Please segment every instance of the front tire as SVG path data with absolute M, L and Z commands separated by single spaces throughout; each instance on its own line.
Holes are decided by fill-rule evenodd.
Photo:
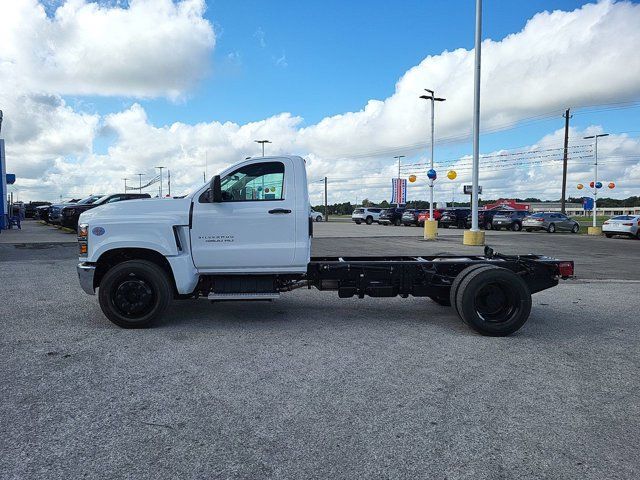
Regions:
M 578 226 L 577 224 L 573 226 L 571 230 L 572 233 L 576 234 L 578 233 L 580 229 L 579 224 Z
M 156 264 L 145 260 L 132 260 L 118 264 L 107 271 L 100 284 L 98 296 L 101 309 L 108 319 L 122 328 L 144 328 L 152 325 L 164 312 L 168 306 L 173 295 L 171 283 L 166 272 Z
M 401 224 L 401 219 L 397 219 L 394 221 L 394 225 L 397 226 L 401 226 L 402 222 Z
M 355 222 L 358 226 L 359 225 L 362 223 L 360 220 L 356 220 Z
M 555 233 L 556 229 L 555 225 L 552 222 L 548 227 L 547 229 L 548 233 Z
M 607 233 L 605 234 L 606 238 L 611 238 L 614 236 L 611 234 Z
M 522 230 L 522 227 L 520 223 L 516 222 L 512 225 L 512 231 L 517 232 Z
M 373 222 L 373 218 L 369 216 L 369 217 L 366 218 L 366 223 L 367 225 L 371 225 Z

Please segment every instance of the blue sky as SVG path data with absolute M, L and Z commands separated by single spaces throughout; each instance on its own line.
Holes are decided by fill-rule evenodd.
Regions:
M 214 121 L 243 123 L 257 121 L 282 112 L 304 117 L 304 125 L 312 124 L 328 116 L 361 109 L 369 99 L 384 99 L 393 93 L 396 81 L 409 69 L 428 56 L 459 48 L 472 49 L 475 13 L 473 0 L 391 2 L 379 0 L 364 2 L 347 2 L 335 0 L 309 2 L 289 1 L 216 1 L 207 1 L 208 8 L 205 16 L 214 26 L 217 35 L 210 74 L 181 100 L 173 101 L 162 98 L 147 100 L 136 99 L 145 109 L 152 124 L 161 125 L 177 122 L 193 123 Z M 483 37 L 498 40 L 522 29 L 529 18 L 544 10 L 573 10 L 586 2 L 573 0 L 551 1 L 546 0 L 515 1 L 500 0 L 484 2 Z M 503 132 L 483 136 L 483 149 L 512 148 L 532 142 L 564 124 L 562 118 L 534 122 Z M 629 122 L 638 119 L 637 109 L 575 115 L 571 124 L 582 129 L 597 121 L 616 132 L 629 130 Z M 128 107 L 134 99 L 105 97 L 68 98 L 71 103 L 83 102 L 86 109 L 104 114 Z M 468 153 L 468 144 L 440 147 L 439 155 L 454 156 Z M 112 139 L 97 137 L 95 144 L 97 152 L 105 151 Z
M 18 173 L 35 189 L 47 181 L 58 188 L 113 189 L 125 171 L 151 171 L 161 158 L 185 187 L 202 178 L 198 171 L 206 157 L 213 170 L 258 152 L 254 138 L 272 138 L 271 153 L 299 153 L 309 158 L 310 177 L 347 175 L 364 168 L 388 178 L 395 154 L 407 154 L 406 163 L 425 158 L 425 151 L 402 147 L 428 141 L 428 108 L 417 98 L 422 88 L 435 86 L 448 98 L 436 111 L 436 161 L 449 161 L 470 153 L 471 96 L 475 1 L 429 1 L 207 1 L 204 11 L 202 0 L 41 0 L 49 17 L 33 1 L 0 4 L 0 15 L 10 19 L 8 50 L 0 51 L 0 60 L 13 68 L 0 82 L 0 98 L 9 119 L 6 130 Z M 624 1 L 602 0 L 597 4 L 568 0 L 484 1 L 483 38 L 490 40 L 483 51 L 483 128 L 508 123 L 511 128 L 481 135 L 481 153 L 536 144 L 565 125 L 561 115 L 566 106 L 630 102 L 624 109 L 574 109 L 571 123 L 579 139 L 589 126 L 640 138 L 640 112 L 639 7 Z M 558 192 L 547 189 L 539 167 L 521 168 L 518 186 L 553 198 Z M 608 140 L 610 154 L 630 156 L 627 165 L 631 168 L 640 142 L 627 146 L 623 137 Z M 511 170 L 492 175 L 493 194 L 500 195 Z M 628 192 L 640 185 L 640 169 L 629 172 Z M 344 183 L 343 194 L 348 197 L 365 187 Z M 448 134 L 462 139 L 457 143 L 437 142 Z M 588 175 L 583 164 L 573 175 L 579 180 Z M 41 95 L 50 95 L 52 101 L 43 109 Z M 558 144 L 557 134 L 544 142 Z M 539 179 L 532 188 L 529 180 L 532 175 Z M 617 176 L 613 162 L 608 176 Z M 179 122 L 173 129 L 160 128 Z

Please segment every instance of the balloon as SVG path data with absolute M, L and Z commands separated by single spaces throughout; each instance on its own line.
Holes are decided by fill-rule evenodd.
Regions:
M 457 172 L 453 170 L 451 170 L 447 173 L 447 176 L 450 180 L 454 180 L 457 176 Z
M 413 183 L 415 182 L 417 178 L 416 175 L 410 175 L 408 179 L 409 179 L 409 182 Z
M 578 184 L 577 185 L 577 189 L 580 190 L 584 188 L 584 185 L 580 183 Z
M 614 189 L 615 188 L 615 184 L 614 182 L 610 182 L 608 185 L 609 190 L 610 189 Z
M 589 188 L 594 188 L 594 183 L 592 180 L 589 185 L 591 187 Z
M 428 178 L 432 180 L 435 180 L 437 177 L 436 171 L 434 169 L 430 169 L 427 173 Z
M 596 182 L 595 186 L 597 189 L 602 188 L 602 183 L 600 182 Z

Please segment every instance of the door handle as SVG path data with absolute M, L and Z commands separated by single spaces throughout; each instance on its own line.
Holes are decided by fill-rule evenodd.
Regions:
M 268 211 L 269 214 L 287 214 L 291 213 L 291 210 L 287 209 L 277 208 L 279 209 L 273 209 Z

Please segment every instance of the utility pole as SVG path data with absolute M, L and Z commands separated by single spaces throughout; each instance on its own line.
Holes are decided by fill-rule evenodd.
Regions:
M 162 191 L 163 181 L 162 170 L 167 167 L 161 166 L 154 167 L 160 170 L 160 177 L 159 194 L 159 198 L 162 198 Z
M 426 95 L 420 96 L 421 99 L 430 100 L 431 104 L 431 128 L 430 165 L 430 169 L 434 171 L 434 119 L 435 101 L 444 101 L 447 99 L 435 97 L 435 91 L 428 89 L 423 89 L 431 95 Z M 434 180 L 429 178 L 430 196 L 429 219 L 433 219 L 434 190 Z
M 596 218 L 596 210 L 598 187 L 597 189 L 598 175 L 598 138 L 609 136 L 608 132 L 603 134 L 600 134 L 582 137 L 585 139 L 595 139 L 594 151 L 595 167 L 594 171 L 593 200 L 593 215 L 592 226 L 594 230 L 592 234 L 601 234 L 598 232 L 596 232 L 597 223 Z
M 272 143 L 271 141 L 267 140 L 255 140 L 255 143 L 257 143 L 261 144 L 262 148 L 262 157 L 266 156 L 265 155 L 265 144 L 268 143 Z
M 465 231 L 463 243 L 469 245 L 484 245 L 484 232 L 479 231 L 478 218 L 479 164 L 479 141 L 480 119 L 480 91 L 481 69 L 481 50 L 482 28 L 482 0 L 476 0 L 475 46 L 474 77 L 474 99 L 473 122 L 473 145 L 472 190 L 471 207 L 472 223 L 470 231 Z
M 168 196 L 171 197 L 171 180 L 170 171 L 168 168 Z
M 142 193 L 142 176 L 146 176 L 144 175 L 146 174 L 140 173 L 135 174 L 139 176 L 139 192 Z
M 401 158 L 403 158 L 406 156 L 404 155 L 399 155 L 392 158 L 397 159 L 398 163 L 398 182 L 400 181 L 401 173 Z M 396 198 L 398 208 L 400 205 L 400 198 Z
M 569 120 L 571 117 L 570 112 L 570 108 L 567 108 L 563 116 L 565 119 L 564 146 L 563 163 L 562 195 L 561 200 L 561 211 L 564 215 L 566 212 L 565 208 L 566 196 L 567 171 L 568 161 L 568 149 L 569 127 Z
M 126 178 L 121 179 L 124 180 L 124 191 L 126 194 L 127 190 L 127 181 L 130 179 Z
M 324 206 L 325 222 L 328 222 L 328 205 L 327 186 L 327 178 L 325 175 L 324 180 Z

